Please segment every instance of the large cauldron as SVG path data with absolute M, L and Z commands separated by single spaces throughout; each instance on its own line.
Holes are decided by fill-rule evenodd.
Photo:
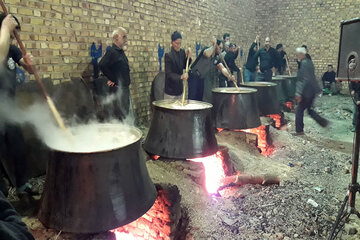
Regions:
M 287 91 L 288 100 L 293 100 L 295 98 L 296 90 L 297 76 L 291 75 L 293 76 L 287 75 L 278 75 L 278 77 L 283 78 L 288 80 L 287 85 L 288 83 L 287 88 L 288 88 Z
M 54 158 L 49 159 L 47 170 L 46 182 L 39 214 L 40 221 L 47 227 L 66 232 L 83 233 L 93 233 L 107 231 L 127 224 L 139 218 L 151 208 L 156 198 L 156 190 L 148 174 L 140 144 L 142 134 L 137 128 L 129 128 L 133 140 L 129 141 L 127 145 L 106 151 L 92 152 L 69 152 L 59 149 L 54 149 Z M 121 126 L 114 124 L 99 125 L 100 131 L 107 131 L 115 135 L 122 131 Z
M 247 129 L 259 127 L 261 124 L 260 120 L 256 94 L 258 90 L 251 88 L 239 88 L 239 90 L 236 88 L 217 88 L 212 90 L 213 92 L 214 117 L 215 121 L 215 128 L 234 129 Z
M 277 76 L 273 77 L 272 78 L 272 82 L 277 84 L 276 90 L 278 99 L 280 103 L 284 103 L 288 101 L 290 98 L 290 84 L 291 80 L 289 80 L 289 79 Z
M 162 100 L 153 102 L 154 110 L 150 128 L 146 140 L 144 144 L 144 148 L 148 153 L 157 155 L 168 158 L 181 159 L 188 159 L 208 156 L 216 153 L 218 147 L 212 122 L 211 113 L 212 105 L 208 103 L 196 101 L 188 101 L 188 104 L 182 107 L 180 101 L 169 100 Z
M 249 83 L 242 84 L 242 86 L 249 87 L 257 89 L 257 100 L 260 116 L 266 116 L 272 114 L 277 114 L 281 112 L 280 107 L 279 100 L 278 102 L 276 87 L 278 86 L 274 83 L 268 82 L 247 82 Z

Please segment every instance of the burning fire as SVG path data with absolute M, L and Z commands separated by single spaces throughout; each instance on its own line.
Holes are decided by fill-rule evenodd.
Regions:
M 260 150 L 262 155 L 266 156 L 270 156 L 273 152 L 274 151 L 274 147 L 268 143 L 267 134 L 267 128 L 265 125 L 259 126 L 261 127 L 251 129 L 243 130 L 241 131 L 257 135 L 257 146 Z
M 158 195 L 156 200 L 152 208 L 141 217 L 134 221 L 126 225 L 110 231 L 115 234 L 115 240 L 169 240 L 172 238 L 170 237 L 172 230 L 172 214 L 170 209 L 172 205 L 171 201 L 170 203 L 168 192 L 162 190 L 158 190 Z
M 223 159 L 222 154 L 219 150 L 216 154 L 207 157 L 192 159 L 187 159 L 190 161 L 197 162 L 201 162 L 203 165 L 205 169 L 205 181 L 206 189 L 209 194 L 216 194 L 218 190 L 222 185 L 222 180 L 225 176 L 224 168 L 223 167 Z
M 293 102 L 290 101 L 285 103 L 286 107 L 292 110 L 293 110 L 293 106 L 294 108 L 293 103 Z
M 273 114 L 268 116 L 273 119 L 274 121 L 275 119 L 275 126 L 276 128 L 280 128 L 282 124 L 282 115 L 280 114 Z

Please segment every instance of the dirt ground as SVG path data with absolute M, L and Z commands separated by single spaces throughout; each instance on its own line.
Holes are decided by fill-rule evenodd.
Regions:
M 255 147 L 248 144 L 235 132 L 222 132 L 217 134 L 219 144 L 228 147 L 231 159 L 238 171 L 249 174 L 260 175 L 268 174 L 280 176 L 281 182 L 279 186 L 269 186 L 247 185 L 236 188 L 230 188 L 220 192 L 221 196 L 215 197 L 210 197 L 199 183 L 191 175 L 185 166 L 192 164 L 179 161 L 161 160 L 147 162 L 147 166 L 152 179 L 156 183 L 170 183 L 178 186 L 182 197 L 182 207 L 187 211 L 189 218 L 189 223 L 187 239 L 225 240 L 240 239 L 248 240 L 255 239 L 324 239 L 328 238 L 339 208 L 347 191 L 351 176 L 351 158 L 353 134 L 350 130 L 352 118 L 353 105 L 350 96 L 337 95 L 339 96 L 323 96 L 316 101 L 316 110 L 331 121 L 330 127 L 323 129 L 307 116 L 305 118 L 305 136 L 295 137 L 289 133 L 294 130 L 294 113 L 284 113 L 288 123 L 280 130 L 271 127 L 270 132 L 275 149 L 273 154 L 268 157 L 262 156 Z M 28 216 L 23 218 L 38 239 L 55 239 L 56 231 L 44 229 L 35 217 Z M 353 233 L 360 229 L 360 221 L 354 216 L 343 232 L 342 239 L 360 239 L 360 233 Z M 56 239 L 113 239 L 107 235 L 76 236 L 63 233 Z M 317 203 L 317 207 L 307 203 L 310 198 Z M 21 208 L 21 212 L 28 215 L 25 210 Z

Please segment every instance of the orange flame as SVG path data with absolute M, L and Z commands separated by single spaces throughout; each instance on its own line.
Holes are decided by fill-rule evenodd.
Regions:
M 197 162 L 201 162 L 203 165 L 205 169 L 205 181 L 206 189 L 209 194 L 216 194 L 218 190 L 222 185 L 222 180 L 225 176 L 225 173 L 223 167 L 223 159 L 220 151 L 219 151 L 215 154 L 207 157 L 192 159 L 187 159 L 190 161 Z
M 293 108 L 293 102 L 290 101 L 285 103 L 286 107 L 292 110 Z
M 273 114 L 268 116 L 273 119 L 274 121 L 275 119 L 275 126 L 276 128 L 280 128 L 281 126 L 281 122 L 282 118 L 281 114 Z

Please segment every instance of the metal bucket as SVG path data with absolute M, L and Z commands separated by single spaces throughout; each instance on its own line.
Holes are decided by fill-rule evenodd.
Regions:
M 151 208 L 155 201 L 157 194 L 155 187 L 149 176 L 142 151 L 140 142 L 142 135 L 141 131 L 133 127 L 129 127 L 130 134 L 128 144 L 103 151 L 85 152 L 72 152 L 52 146 L 54 157 L 49 159 L 47 169 L 46 181 L 38 218 L 46 227 L 66 232 L 81 233 L 94 233 L 107 231 L 127 224 L 139 218 Z M 122 125 L 112 124 L 99 124 L 99 132 L 107 132 L 115 136 L 123 132 Z
M 259 112 L 260 116 L 266 116 L 272 114 L 277 114 L 281 112 L 280 107 L 280 105 L 277 96 L 277 86 L 275 83 L 269 82 L 248 82 L 244 84 L 242 84 L 242 86 L 257 89 L 257 100 Z
M 145 142 L 143 147 L 148 153 L 168 158 L 181 159 L 188 159 L 208 156 L 216 153 L 218 148 L 212 121 L 211 114 L 212 105 L 208 103 L 189 100 L 185 106 L 181 106 L 180 101 L 170 100 L 161 100 L 153 102 L 154 109 L 150 128 Z
M 242 87 L 238 89 L 236 88 L 217 88 L 212 90 L 213 94 L 214 115 L 215 123 L 215 128 L 234 129 L 247 129 L 259 127 L 261 124 L 259 114 L 257 99 L 257 90 L 252 88 L 244 88 Z

